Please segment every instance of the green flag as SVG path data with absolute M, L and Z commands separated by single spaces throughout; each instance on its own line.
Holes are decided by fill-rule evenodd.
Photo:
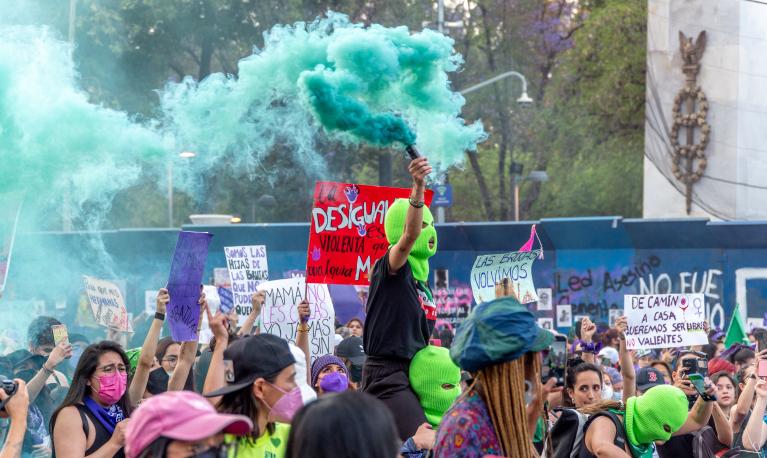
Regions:
M 741 343 L 748 344 L 749 342 L 744 324 L 739 309 L 739 304 L 737 304 L 733 312 L 733 316 L 730 322 L 726 333 L 725 342 L 725 347 L 728 348 L 735 343 Z

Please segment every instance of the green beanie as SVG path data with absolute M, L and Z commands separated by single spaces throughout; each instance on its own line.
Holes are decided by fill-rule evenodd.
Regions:
M 668 441 L 673 433 L 679 430 L 686 421 L 688 414 L 688 402 L 684 392 L 675 386 L 667 385 L 660 385 L 650 389 L 641 396 L 629 398 L 626 403 L 625 424 L 628 439 L 635 445 L 643 445 L 658 441 Z
M 138 363 L 142 349 L 140 347 L 138 348 L 130 349 L 125 352 L 127 356 L 130 365 L 129 370 L 129 376 L 133 377 L 137 368 Z
M 442 417 L 461 393 L 460 383 L 461 377 L 460 369 L 452 360 L 448 349 L 434 346 L 426 346 L 414 355 L 409 370 L 409 376 L 411 387 L 418 397 L 428 422 L 435 428 L 440 424 Z M 453 387 L 446 389 L 447 384 Z
M 437 249 L 437 234 L 434 225 L 434 219 L 428 207 L 423 206 L 423 220 L 428 226 L 422 229 L 421 233 L 411 250 L 408 260 L 412 270 L 414 278 L 424 282 L 428 281 L 429 268 L 428 259 L 436 253 Z M 386 235 L 388 242 L 392 245 L 396 244 L 400 239 L 403 234 L 408 210 L 410 206 L 408 199 L 396 199 L 386 213 L 384 222 Z M 429 245 L 430 240 L 434 240 L 434 246 L 430 250 Z

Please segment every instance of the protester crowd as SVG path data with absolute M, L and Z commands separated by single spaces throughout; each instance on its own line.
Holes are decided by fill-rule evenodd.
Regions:
M 3 445 L 0 457 L 225 457 L 488 457 L 667 457 L 760 456 L 767 451 L 767 382 L 760 375 L 760 362 L 767 364 L 767 350 L 757 351 L 742 341 L 726 347 L 727 335 L 717 330 L 708 330 L 709 344 L 694 347 L 631 351 L 627 349 L 625 316 L 609 326 L 585 318 L 577 322 L 568 336 L 540 328 L 533 313 L 519 301 L 511 283 L 505 279 L 496 285 L 496 299 L 478 304 L 454 332 L 435 328 L 435 306 L 428 283 L 428 260 L 438 248 L 432 217 L 423 203 L 423 178 L 432 170 L 424 158 L 409 164 L 414 183 L 410 199 L 398 199 L 386 214 L 386 235 L 392 247 L 373 267 L 365 318 L 338 324 L 334 353 L 309 358 L 310 307 L 306 301 L 294 305 L 300 321 L 290 341 L 261 331 L 257 321 L 265 295 L 253 294 L 251 315 L 238 327 L 236 316 L 211 310 L 204 293 L 199 296 L 199 314 L 206 317 L 214 338 L 204 344 L 161 337 L 170 295 L 167 289 L 158 290 L 155 314 L 133 340 L 141 343 L 132 348 L 127 337 L 113 334 L 93 342 L 75 332 L 57 344 L 51 327 L 62 323 L 51 317 L 35 317 L 28 329 L 26 346 L 0 357 L 0 440 Z M 767 342 L 767 330 L 753 330 L 751 340 Z

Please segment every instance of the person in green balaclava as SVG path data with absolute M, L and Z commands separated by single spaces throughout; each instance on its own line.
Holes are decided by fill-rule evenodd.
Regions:
M 363 343 L 367 359 L 363 369 L 362 390 L 380 399 L 391 410 L 396 421 L 400 438 L 404 441 L 413 436 L 426 421 L 426 417 L 417 397 L 411 388 L 408 377 L 410 362 L 417 352 L 427 346 L 436 321 L 436 307 L 428 284 L 429 274 L 429 260 L 437 251 L 437 235 L 432 215 L 425 205 L 425 178 L 432 170 L 426 158 L 420 157 L 410 162 L 409 169 L 413 182 L 409 199 L 396 199 L 387 210 L 384 221 L 386 237 L 390 245 L 385 255 L 376 261 L 370 272 L 370 286 L 366 310 L 367 315 Z
M 434 225 L 434 219 L 428 207 L 424 206 L 422 229 L 411 250 L 407 259 L 415 279 L 420 282 L 428 282 L 429 266 L 428 260 L 437 252 L 437 234 Z M 403 234 L 408 211 L 410 205 L 408 199 L 396 199 L 386 213 L 384 225 L 388 242 L 393 246 L 400 240 Z
M 444 414 L 461 394 L 461 369 L 451 360 L 449 349 L 430 345 L 419 351 L 411 361 L 409 376 L 410 384 L 417 395 L 430 425 L 436 429 L 439 425 Z
M 628 398 L 625 407 L 625 412 L 617 411 L 612 412 L 623 416 L 623 422 L 628 443 L 628 448 L 634 458 L 648 458 L 653 456 L 654 442 L 667 442 L 673 434 L 679 431 L 688 419 L 688 403 L 687 398 L 683 391 L 673 385 L 661 385 L 652 388 L 640 396 Z M 603 444 L 613 444 L 615 435 L 607 434 L 605 428 L 615 429 L 611 420 L 605 418 L 601 423 L 595 422 L 586 432 L 584 439 L 584 445 L 590 453 Z

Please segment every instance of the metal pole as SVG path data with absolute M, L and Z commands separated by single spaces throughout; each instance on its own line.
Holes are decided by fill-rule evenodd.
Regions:
M 515 177 L 514 190 L 514 207 L 515 221 L 519 221 L 519 190 L 518 177 Z
M 527 92 L 527 82 L 525 76 L 515 71 L 509 71 L 496 76 L 465 89 L 460 91 L 460 94 L 464 95 L 496 82 L 502 79 L 512 76 L 519 78 L 522 82 L 523 88 L 523 93 L 526 94 Z
M 173 165 L 172 160 L 168 162 L 167 172 L 168 192 L 168 227 L 174 227 L 173 220 L 173 199 L 174 195 L 173 188 Z
M 76 26 L 76 0 L 70 0 L 69 5 L 69 15 L 68 36 L 68 40 L 70 43 L 74 43 L 75 30 Z
M 445 208 L 441 206 L 437 208 L 437 222 L 441 224 L 446 222 L 445 221 Z
M 438 0 L 438 22 L 437 20 L 438 31 L 443 34 L 444 28 L 444 0 Z
M 72 222 L 72 209 L 70 203 L 72 191 L 72 185 L 71 181 L 68 181 L 64 186 L 62 212 L 62 226 L 63 231 L 68 232 L 72 231 L 73 227 Z M 69 7 L 68 40 L 70 44 L 70 50 L 74 51 L 74 44 L 76 20 L 76 0 L 70 0 Z

